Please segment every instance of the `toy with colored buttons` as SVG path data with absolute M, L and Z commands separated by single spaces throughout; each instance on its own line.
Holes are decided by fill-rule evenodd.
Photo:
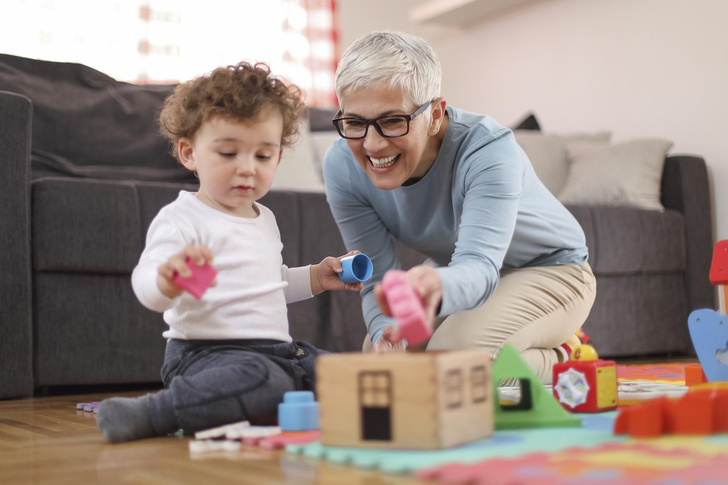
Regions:
M 600 412 L 615 409 L 617 405 L 617 379 L 615 362 L 598 359 L 597 353 L 591 345 L 581 345 L 572 351 L 572 359 L 566 362 L 555 364 L 553 370 L 553 394 L 565 409 L 574 412 Z
M 207 264 L 200 266 L 195 263 L 189 256 L 185 261 L 193 274 L 189 277 L 185 278 L 176 273 L 173 282 L 179 287 L 187 291 L 199 300 L 212 283 L 217 275 L 217 270 L 213 267 Z

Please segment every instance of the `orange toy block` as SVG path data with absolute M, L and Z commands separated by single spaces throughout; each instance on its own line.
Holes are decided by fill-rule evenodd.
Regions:
M 702 367 L 700 364 L 687 364 L 684 369 L 685 375 L 685 385 L 689 387 L 696 385 L 701 384 L 708 382 Z
M 585 412 L 590 413 L 611 410 L 617 408 L 617 388 L 616 365 L 614 361 L 598 360 L 571 361 L 555 364 L 553 370 L 553 394 L 566 410 L 573 412 Z
M 635 438 L 648 438 L 657 437 L 663 434 L 700 435 L 728 432 L 728 385 L 720 386 L 705 384 L 691 389 L 683 397 L 675 399 L 662 398 L 652 399 L 641 404 L 622 409 L 614 422 L 614 434 L 626 434 Z

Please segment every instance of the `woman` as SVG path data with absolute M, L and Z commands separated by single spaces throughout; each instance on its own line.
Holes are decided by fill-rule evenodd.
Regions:
M 373 260 L 374 276 L 361 290 L 363 311 L 374 352 L 404 349 L 377 284 L 387 270 L 400 268 L 391 236 L 428 256 L 428 261 L 407 271 L 408 280 L 419 294 L 436 328 L 426 350 L 481 348 L 492 350 L 494 357 L 505 342 L 513 345 L 532 370 L 545 382 L 551 381 L 552 364 L 569 359 L 570 347 L 579 343 L 575 335 L 586 319 L 595 298 L 596 282 L 589 266 L 584 234 L 577 221 L 538 179 L 528 159 L 511 132 L 490 118 L 450 107 L 440 95 L 441 66 L 432 48 L 422 39 L 400 32 L 374 32 L 359 39 L 343 54 L 334 80 L 341 110 L 333 120 L 341 136 L 326 155 L 324 165 L 327 198 L 347 247 L 359 249 Z M 370 349 L 369 337 L 363 348 Z

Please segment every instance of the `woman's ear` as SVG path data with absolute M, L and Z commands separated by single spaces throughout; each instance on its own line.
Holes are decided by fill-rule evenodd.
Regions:
M 191 171 L 196 171 L 196 165 L 194 159 L 194 151 L 191 140 L 185 138 L 181 138 L 178 142 L 178 152 L 180 163 L 186 168 Z
M 433 101 L 432 106 L 432 115 L 430 123 L 430 133 L 434 135 L 438 133 L 444 120 L 445 116 L 447 103 L 444 97 L 439 97 Z

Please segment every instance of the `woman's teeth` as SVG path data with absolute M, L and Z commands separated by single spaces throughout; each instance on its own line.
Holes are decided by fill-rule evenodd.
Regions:
M 371 157 L 369 158 L 373 165 L 378 168 L 386 168 L 392 166 L 396 162 L 400 155 L 399 154 L 380 159 L 376 159 Z

